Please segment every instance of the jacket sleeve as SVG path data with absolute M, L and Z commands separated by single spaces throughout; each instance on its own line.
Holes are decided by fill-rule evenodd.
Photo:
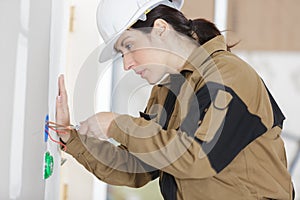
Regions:
M 155 178 L 154 175 L 153 168 L 147 165 L 131 154 L 124 148 L 116 146 L 107 141 L 103 141 L 96 139 L 80 135 L 76 131 L 72 131 L 71 136 L 67 143 L 67 153 L 71 154 L 74 158 L 88 170 L 101 180 L 109 184 L 126 186 L 133 187 L 140 187 L 144 185 L 150 181 Z
M 113 138 L 127 147 L 130 152 L 146 163 L 154 167 L 173 175 L 178 178 L 205 178 L 213 176 L 218 173 L 223 169 L 235 158 L 237 154 L 251 142 L 261 135 L 267 130 L 260 116 L 256 113 L 251 112 L 247 107 L 243 100 L 230 88 L 216 83 L 207 83 L 206 86 L 197 91 L 195 99 L 189 102 L 188 111 L 186 116 L 182 121 L 179 127 L 163 130 L 159 124 L 152 120 L 149 121 L 142 118 L 136 118 L 126 115 L 119 116 L 110 126 L 109 131 Z M 268 115 L 273 115 L 270 110 L 264 111 Z M 266 104 L 268 102 L 261 102 Z
M 121 115 L 111 124 L 109 131 L 113 138 L 128 148 L 129 152 L 131 153 L 146 163 L 156 168 L 173 175 L 178 178 L 196 178 L 212 176 L 217 173 L 213 170 L 207 157 L 203 156 L 199 157 L 199 155 L 204 155 L 204 153 L 197 141 L 190 137 L 185 133 L 179 130 L 171 129 L 167 130 L 163 130 L 161 126 L 155 122 L 146 120 L 142 118 L 137 118 L 126 115 Z M 142 136 L 137 134 L 142 132 Z

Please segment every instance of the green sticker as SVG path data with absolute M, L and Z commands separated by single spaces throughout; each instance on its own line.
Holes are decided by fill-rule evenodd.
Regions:
M 53 164 L 54 166 L 53 157 L 49 152 L 46 152 L 45 155 L 45 164 L 44 175 L 44 179 L 46 179 L 50 177 L 52 175 L 53 171 Z

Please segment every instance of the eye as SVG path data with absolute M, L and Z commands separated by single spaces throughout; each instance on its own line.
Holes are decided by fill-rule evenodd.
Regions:
M 129 43 L 128 42 L 125 46 L 125 47 L 128 51 L 132 50 L 133 46 L 133 44 Z

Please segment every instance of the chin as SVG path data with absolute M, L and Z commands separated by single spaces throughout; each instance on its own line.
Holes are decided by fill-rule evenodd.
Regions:
M 144 77 L 143 77 L 150 85 L 154 85 L 160 82 L 165 76 L 158 74 L 160 75 L 156 74 L 148 74 Z
M 159 80 L 152 79 L 147 77 L 143 78 L 151 85 L 155 85 L 158 81 Z
M 149 84 L 151 85 L 155 85 L 158 81 L 155 81 L 146 79 Z

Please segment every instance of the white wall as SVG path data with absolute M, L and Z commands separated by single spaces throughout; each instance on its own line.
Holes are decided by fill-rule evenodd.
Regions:
M 48 110 L 48 82 L 49 60 L 50 21 L 51 13 L 51 0 L 42 1 L 34 0 L 2 0 L 0 3 L 0 25 L 1 29 L 0 36 L 0 72 L 1 76 L 0 81 L 1 92 L 0 117 L 2 132 L 1 130 L 2 137 L 0 141 L 0 145 L 1 149 L 0 154 L 1 159 L 0 172 L 0 199 L 43 199 L 45 183 L 43 179 L 43 158 L 45 150 L 45 144 L 43 141 L 43 134 L 44 120 Z

